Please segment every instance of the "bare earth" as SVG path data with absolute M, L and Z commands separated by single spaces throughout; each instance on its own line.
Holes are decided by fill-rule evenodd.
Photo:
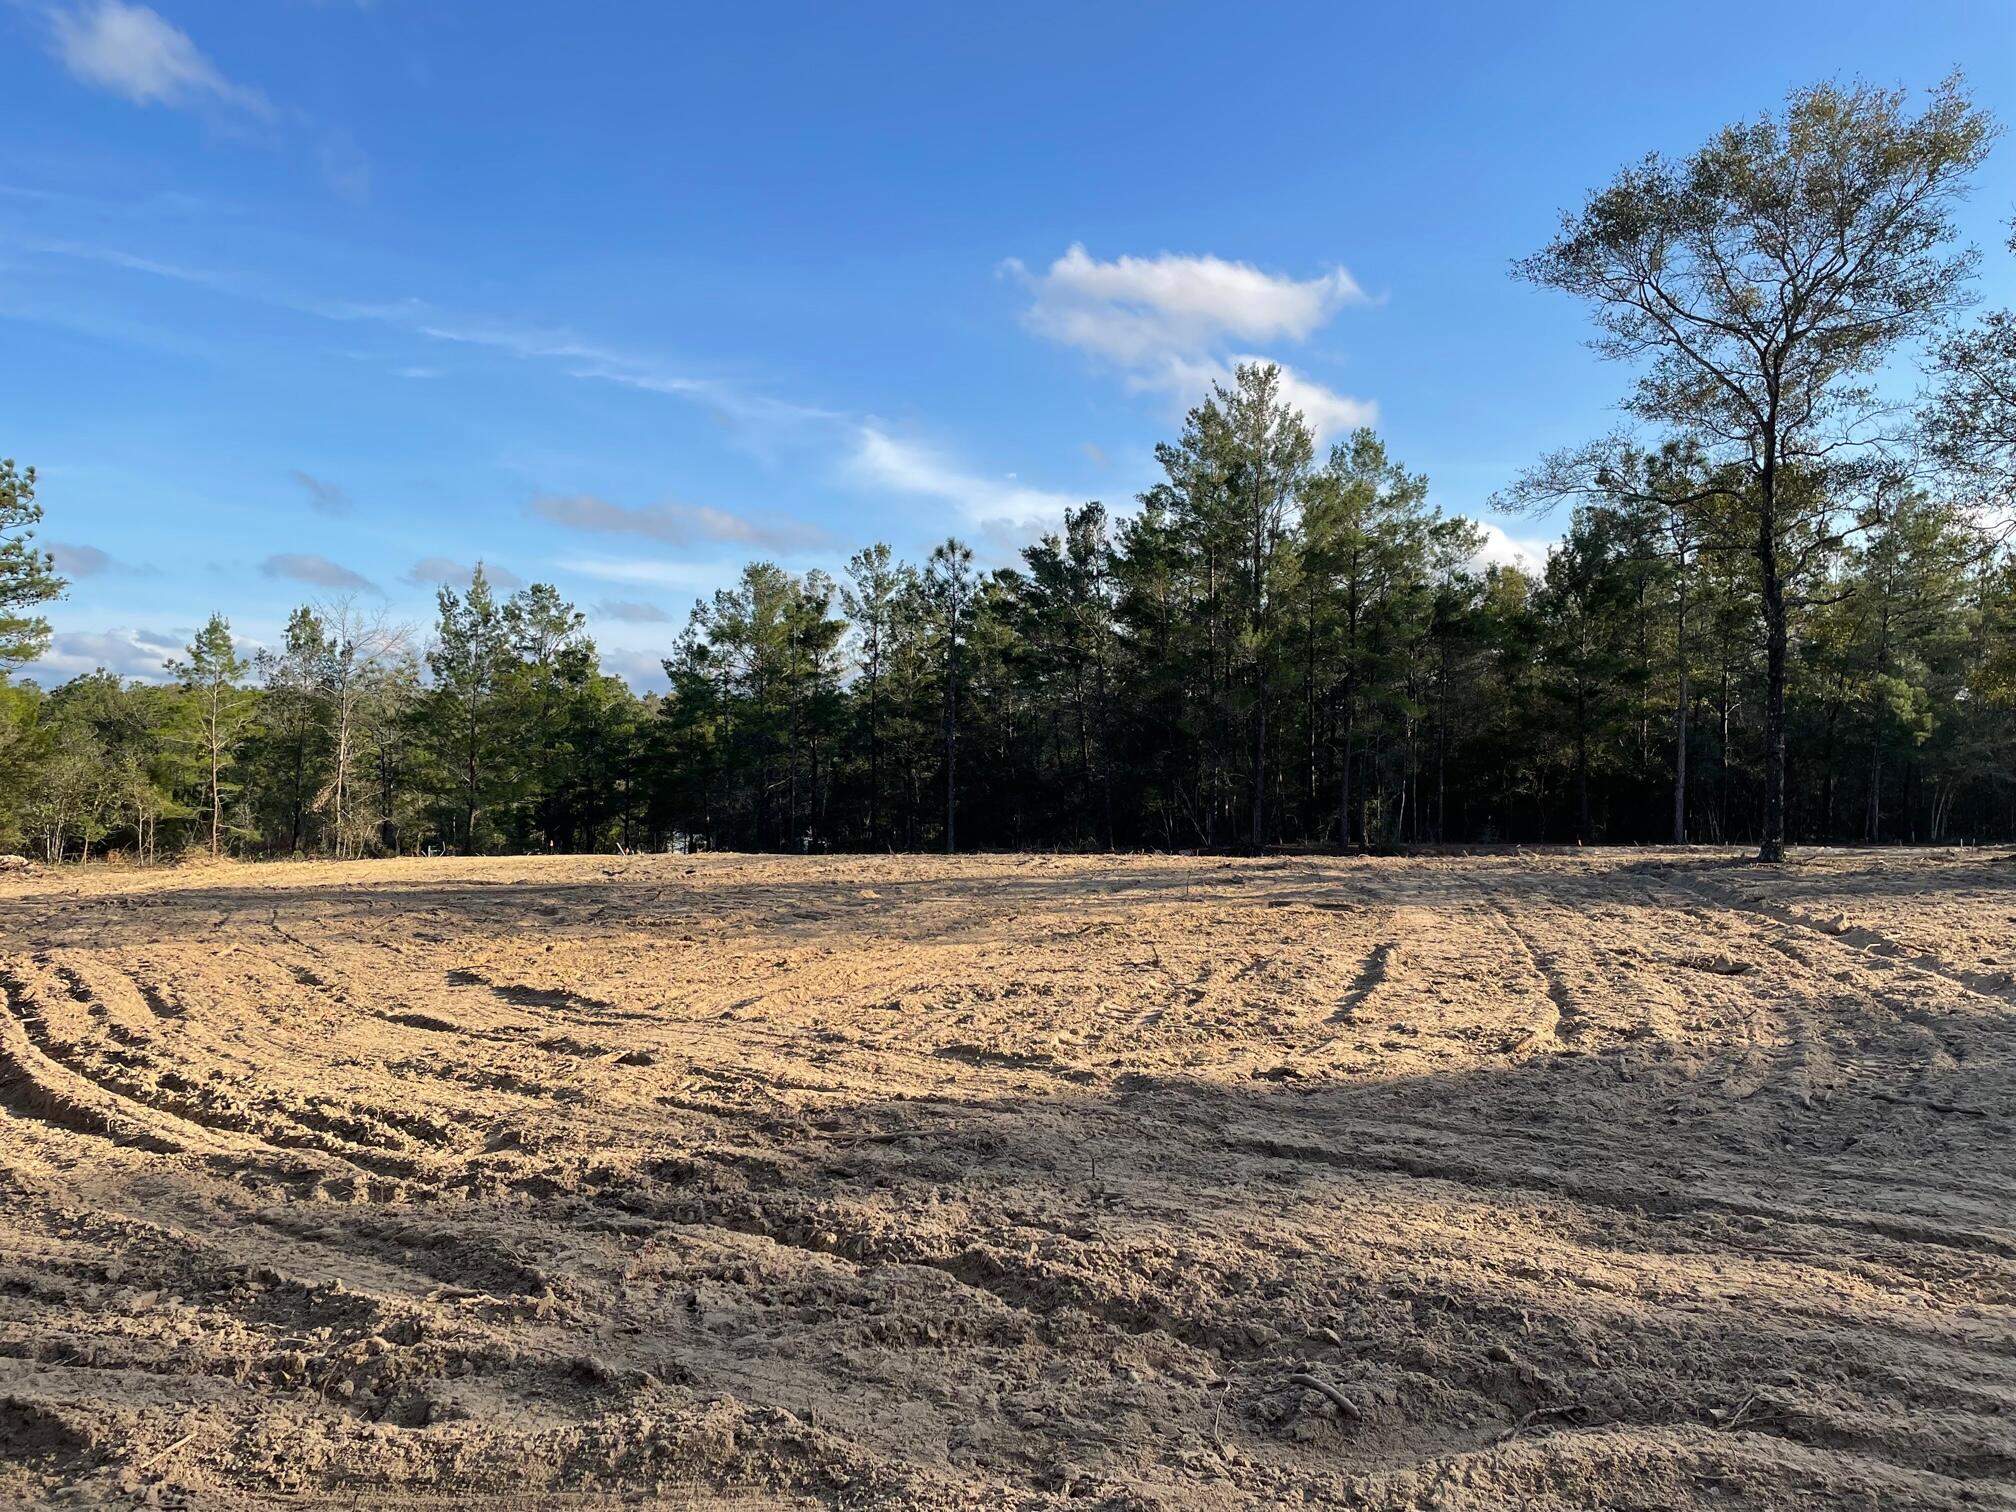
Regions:
M 1598 853 L 1397 860 L 571 858 L 70 873 L 0 884 L 0 1504 L 231 1508 L 624 1505 L 1211 1508 L 1287 1504 L 1375 1507 L 2016 1507 L 2016 861 L 1977 854 L 1828 854 L 1764 872 L 1722 853 Z

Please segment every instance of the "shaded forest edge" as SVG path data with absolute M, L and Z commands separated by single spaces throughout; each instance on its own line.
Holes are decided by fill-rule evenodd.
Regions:
M 188 848 L 253 855 L 709 848 L 765 850 L 1370 847 L 1539 841 L 1747 843 L 1774 860 L 1789 842 L 1996 841 L 2016 837 L 2016 558 L 2007 528 L 2016 469 L 2016 315 L 1970 313 L 1977 254 L 1955 245 L 1954 210 L 1999 132 L 1955 78 L 1925 96 L 1835 83 L 1793 92 L 1778 111 L 1725 128 L 1684 159 L 1647 158 L 1595 193 L 1516 274 L 1588 305 L 1598 354 L 1629 369 L 1628 430 L 1542 459 L 1493 501 L 1505 511 L 1571 510 L 1543 568 L 1490 561 L 1485 530 L 1434 505 L 1427 482 L 1363 429 L 1324 449 L 1267 364 L 1240 366 L 1155 453 L 1161 477 L 1124 515 L 1087 502 L 1007 565 L 987 570 L 955 539 L 913 564 L 876 544 L 835 575 L 757 562 L 695 609 L 663 660 L 670 691 L 641 695 L 602 671 L 582 614 L 546 583 L 499 598 L 484 574 L 440 591 L 431 628 L 398 627 L 353 599 L 302 606 L 279 644 L 245 656 L 217 614 L 155 683 L 95 672 L 51 689 L 0 680 L 0 843 L 59 861 L 119 851 L 145 859 Z M 33 469 L 0 464 L 0 669 L 32 661 L 49 642 L 38 607 L 64 588 L 32 534 L 41 517 Z M 1920 378 L 1916 407 L 1885 396 L 1900 367 Z

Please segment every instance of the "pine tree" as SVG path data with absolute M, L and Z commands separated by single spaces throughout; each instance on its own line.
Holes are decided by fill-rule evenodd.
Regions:
M 226 618 L 215 613 L 189 645 L 185 658 L 164 664 L 180 685 L 186 701 L 187 721 L 183 738 L 194 747 L 201 767 L 204 797 L 209 816 L 208 845 L 212 858 L 221 854 L 224 835 L 224 796 L 237 788 L 225 778 L 238 748 L 252 728 L 258 707 L 257 693 L 242 685 L 250 666 L 236 651 Z
M 433 679 L 423 730 L 444 791 L 453 804 L 449 839 L 468 853 L 478 853 L 496 831 L 489 810 L 504 789 L 513 733 L 502 725 L 505 682 L 510 670 L 509 630 L 480 561 L 464 596 L 444 585 L 439 589 L 437 630 L 426 657 Z
M 1867 380 L 1901 344 L 1933 332 L 1964 300 L 1974 258 L 1952 250 L 1953 208 L 1993 137 L 1993 125 L 1953 80 L 1936 89 L 1923 112 L 1912 116 L 1900 92 L 1828 83 L 1793 92 L 1778 115 L 1729 126 L 1680 163 L 1654 154 L 1591 197 L 1544 250 L 1517 265 L 1520 276 L 1587 300 L 1599 325 L 1598 351 L 1640 367 L 1629 407 L 1642 420 L 1674 428 L 1741 479 L 1725 496 L 1754 555 L 1765 658 L 1762 861 L 1783 860 L 1787 831 L 1785 694 L 1796 572 L 1812 562 L 1801 543 L 1830 536 L 1847 501 L 1880 480 L 1890 461 L 1879 445 L 1884 404 Z

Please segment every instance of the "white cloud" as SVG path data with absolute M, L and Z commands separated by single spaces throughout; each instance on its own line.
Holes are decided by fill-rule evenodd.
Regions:
M 670 687 L 663 668 L 663 653 L 604 647 L 599 650 L 599 658 L 603 672 L 622 678 L 634 692 L 664 692 Z
M 1039 277 L 1011 259 L 1004 268 L 1027 281 L 1034 299 L 1024 318 L 1033 332 L 1119 369 L 1132 390 L 1166 393 L 1185 405 L 1203 396 L 1213 382 L 1226 382 L 1239 362 L 1275 361 L 1282 369 L 1284 397 L 1303 412 L 1321 439 L 1377 420 L 1377 404 L 1333 391 L 1276 360 L 1238 350 L 1243 344 L 1277 340 L 1302 342 L 1346 306 L 1369 302 L 1363 290 L 1343 267 L 1302 281 L 1213 256 L 1124 257 L 1101 263 L 1075 243 Z
M 1026 487 L 1011 479 L 990 479 L 973 474 L 947 462 L 923 445 L 897 438 L 869 423 L 857 427 L 849 469 L 856 482 L 871 489 L 889 490 L 950 505 L 971 523 L 1051 523 L 1060 519 L 1064 511 L 1082 501 L 1070 495 Z
M 563 570 L 610 582 L 680 588 L 704 588 L 733 578 L 740 570 L 739 566 L 685 562 L 657 559 L 574 557 L 561 560 L 555 565 Z
M 314 149 L 325 184 L 338 196 L 360 206 L 370 198 L 371 163 L 347 128 L 317 128 L 302 111 L 277 107 L 261 90 L 229 80 L 184 32 L 149 7 L 120 0 L 79 0 L 69 8 L 52 8 L 48 14 L 53 51 L 73 75 L 82 82 L 144 107 L 157 104 L 176 109 L 207 109 L 215 115 L 234 111 L 283 130 L 316 132 Z
M 1477 521 L 1485 539 L 1474 560 L 1480 566 L 1515 566 L 1530 574 L 1543 572 L 1553 545 L 1549 540 L 1538 537 L 1515 537 L 1496 524 Z
M 71 9 L 53 11 L 50 17 L 56 54 L 77 79 L 143 106 L 155 104 L 184 108 L 208 104 L 224 104 L 267 120 L 276 115 L 273 106 L 260 91 L 235 84 L 223 76 L 184 33 L 148 7 L 116 0 L 98 0 Z
M 38 682 L 55 683 L 103 668 L 118 675 L 155 681 L 167 680 L 163 662 L 184 653 L 183 641 L 174 635 L 142 630 L 117 628 L 102 632 L 66 632 L 55 634 L 45 655 L 21 670 Z
M 1149 366 L 1171 355 L 1188 355 L 1227 340 L 1305 339 L 1345 304 L 1364 302 L 1366 295 L 1342 267 L 1313 279 L 1300 281 L 1213 256 L 1122 257 L 1103 263 L 1093 259 L 1082 244 L 1073 244 L 1041 277 L 1031 280 L 1037 298 L 1027 317 L 1032 328 L 1051 339 L 1095 353 L 1128 368 Z
M 1283 400 L 1303 413 L 1319 440 L 1333 438 L 1359 428 L 1377 425 L 1379 415 L 1378 403 L 1334 392 L 1287 365 L 1276 363 L 1280 370 L 1280 390 Z M 1271 360 L 1253 356 L 1242 356 L 1234 359 L 1234 364 Z M 1230 381 L 1229 368 L 1224 381 Z
M 1231 386 L 1237 365 L 1270 362 L 1278 369 L 1280 399 L 1302 413 L 1320 443 L 1361 427 L 1376 425 L 1379 413 L 1376 402 L 1336 393 L 1293 368 L 1274 359 L 1251 354 L 1238 354 L 1220 361 L 1170 360 L 1160 383 L 1130 380 L 1136 388 L 1160 388 L 1187 404 L 1201 398 L 1214 384 Z

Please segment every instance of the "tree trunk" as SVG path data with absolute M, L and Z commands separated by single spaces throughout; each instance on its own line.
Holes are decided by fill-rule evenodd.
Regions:
M 1315 632 L 1316 612 L 1314 606 L 1305 599 L 1305 657 L 1304 690 L 1305 754 L 1304 834 L 1309 834 L 1318 814 L 1317 747 L 1315 673 Z
M 956 852 L 957 740 L 957 666 L 956 647 L 948 656 L 945 703 L 946 793 L 946 850 L 949 855 Z
M 1256 713 L 1253 794 L 1251 825 L 1251 847 L 1258 854 L 1264 843 L 1267 717 L 1263 690 Z
M 352 759 L 351 746 L 352 712 L 347 691 L 338 696 L 335 766 L 333 777 L 334 853 L 341 860 L 346 854 L 345 812 L 347 795 L 347 779 Z
M 1593 841 L 1587 729 L 1586 704 L 1583 687 L 1578 683 L 1577 694 L 1576 772 L 1577 790 L 1577 812 L 1576 837 L 1579 844 L 1587 845 Z
M 1433 839 L 1436 844 L 1444 843 L 1446 838 L 1446 758 L 1448 685 L 1450 672 L 1446 639 L 1439 648 L 1440 672 L 1438 680 L 1436 739 L 1436 804 Z
M 880 803 L 879 666 L 870 675 L 869 700 L 870 791 L 869 804 L 869 842 L 871 850 L 878 850 L 881 844 Z
M 1681 583 L 1679 588 L 1677 641 L 1678 675 L 1678 691 L 1676 705 L 1676 766 L 1673 796 L 1673 844 L 1687 844 L 1687 824 L 1686 803 L 1690 705 L 1690 693 L 1687 636 L 1687 601 L 1685 583 L 1686 562 L 1683 554 L 1680 563 Z
M 1344 722 L 1341 746 L 1338 827 L 1340 845 L 1348 849 L 1352 840 L 1350 816 L 1353 776 L 1353 751 L 1355 739 L 1355 687 L 1352 679 L 1347 679 L 1344 694 Z
M 1785 700 L 1788 644 L 1786 606 L 1775 537 L 1775 473 L 1768 453 L 1764 466 L 1757 551 L 1760 568 L 1762 605 L 1766 626 L 1766 679 L 1764 776 L 1765 798 L 1763 832 L 1756 860 L 1766 863 L 1782 863 L 1785 858 L 1786 824 L 1786 737 Z

